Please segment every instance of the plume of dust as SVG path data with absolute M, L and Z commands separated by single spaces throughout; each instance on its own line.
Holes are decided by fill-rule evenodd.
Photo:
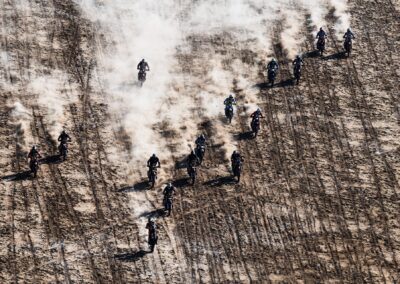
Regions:
M 142 162 L 152 153 L 165 153 L 168 145 L 173 142 L 163 137 L 165 125 L 177 133 L 173 139 L 177 143 L 174 148 L 175 154 L 187 152 L 187 143 L 198 132 L 197 125 L 201 118 L 197 119 L 193 112 L 200 100 L 202 115 L 214 120 L 223 113 L 223 100 L 231 91 L 233 79 L 240 77 L 240 72 L 233 73 L 220 63 L 224 56 L 209 52 L 207 60 L 213 65 L 203 79 L 197 75 L 182 74 L 176 55 L 178 50 L 190 53 L 191 49 L 184 40 L 190 37 L 209 38 L 214 35 L 227 35 L 235 42 L 263 56 L 271 47 L 271 35 L 268 27 L 274 25 L 281 17 L 279 11 L 285 10 L 285 34 L 283 44 L 291 56 L 298 52 L 298 48 L 301 37 L 298 26 L 303 25 L 304 19 L 299 13 L 309 12 L 314 27 L 319 27 L 325 23 L 323 19 L 327 12 L 325 4 L 320 1 L 311 1 L 301 0 L 297 2 L 290 0 L 273 1 L 255 0 L 234 0 L 218 1 L 214 0 L 194 1 L 190 0 L 172 1 L 141 1 L 105 0 L 100 2 L 93 0 L 75 0 L 88 18 L 95 22 L 109 45 L 100 51 L 100 73 L 104 82 L 106 94 L 112 96 L 111 112 L 121 117 L 122 124 L 132 138 L 134 162 Z M 139 89 L 135 84 L 137 75 L 136 65 L 143 57 L 149 62 L 151 70 L 143 87 Z M 255 89 L 249 88 L 245 92 L 250 96 L 245 105 L 246 110 L 257 106 L 257 100 Z M 251 73 L 250 78 L 256 78 L 257 68 L 249 71 L 249 66 L 241 66 Z M 221 137 L 225 144 L 232 144 L 232 137 Z M 181 131 L 180 126 L 187 124 L 186 131 Z
M 11 119 L 9 122 L 15 125 L 19 128 L 21 129 L 20 134 L 23 134 L 23 141 L 18 141 L 21 147 L 28 147 L 36 143 L 35 142 L 34 138 L 30 134 L 30 125 L 32 121 L 32 115 L 30 111 L 24 107 L 24 105 L 18 100 L 12 103 L 8 103 L 8 107 L 12 110 L 10 115 Z
M 347 4 L 347 0 L 330 0 L 330 4 L 335 8 L 335 10 L 334 14 L 338 19 L 335 24 L 334 28 L 336 32 L 338 37 L 341 37 L 345 31 L 349 28 L 350 28 L 350 15 L 348 12 Z
M 55 70 L 49 75 L 39 76 L 31 80 L 27 87 L 28 91 L 39 97 L 38 98 L 37 103 L 45 111 L 45 115 L 49 128 L 49 132 L 53 137 L 57 137 L 63 128 L 68 118 L 64 114 L 64 109 L 68 102 L 72 102 L 75 98 L 68 96 L 65 86 L 68 84 L 68 75 L 59 70 Z

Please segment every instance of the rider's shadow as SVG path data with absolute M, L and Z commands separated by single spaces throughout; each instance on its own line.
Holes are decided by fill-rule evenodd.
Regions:
M 150 186 L 147 180 L 136 183 L 132 186 L 126 186 L 121 188 L 116 191 L 121 192 L 126 192 L 124 193 L 133 192 L 142 191 L 146 190 L 150 188 Z
M 62 162 L 61 157 L 61 156 L 57 154 L 57 155 L 48 156 L 41 159 L 39 161 L 40 164 L 55 164 L 60 163 Z
M 175 169 L 180 169 L 187 168 L 187 161 L 185 156 L 184 158 L 183 158 L 175 163 Z
M 271 88 L 271 84 L 268 82 L 261 82 L 263 83 L 258 83 L 252 86 L 254 88 L 258 88 L 259 90 L 263 90 Z
M 156 209 L 156 210 L 145 212 L 144 211 L 141 215 L 140 213 L 140 217 L 151 218 L 155 218 L 162 217 L 164 214 L 164 210 L 162 209 Z
M 114 258 L 121 261 L 130 262 L 134 262 L 140 259 L 148 253 L 149 252 L 143 251 L 145 250 L 141 250 L 136 252 L 130 253 L 123 253 L 114 255 Z
M 32 171 L 29 170 L 25 171 L 13 174 L 6 176 L 0 178 L 1 180 L 10 181 L 20 181 L 28 179 L 31 175 L 30 176 L 31 172 Z
M 254 138 L 253 132 L 251 131 L 246 131 L 248 132 L 237 133 L 239 134 L 234 134 L 233 136 L 236 141 L 249 140 Z
M 236 184 L 237 183 L 233 177 L 231 176 L 223 176 L 221 177 L 216 178 L 203 183 L 205 184 L 203 185 L 209 186 L 216 187 L 224 185 L 232 184 Z
M 318 50 L 315 50 L 308 52 L 303 55 L 303 58 L 311 58 L 320 57 L 319 51 Z
M 327 56 L 324 57 L 323 60 L 339 60 L 347 58 L 346 53 L 345 51 L 340 51 L 342 52 L 338 52 L 334 54 Z

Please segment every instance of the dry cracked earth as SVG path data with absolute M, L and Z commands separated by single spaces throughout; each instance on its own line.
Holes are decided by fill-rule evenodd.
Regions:
M 22 15 L 13 0 L 0 0 L 0 26 L 7 29 L 0 37 L 1 49 L 8 54 L 10 64 L 0 64 L 0 140 L 1 144 L 0 221 L 0 283 L 267 283 L 271 282 L 344 283 L 398 283 L 400 279 L 400 189 L 398 177 L 400 173 L 400 105 L 399 92 L 400 4 L 389 0 L 351 0 L 349 6 L 356 38 L 351 58 L 343 57 L 341 40 L 331 37 L 327 43 L 327 53 L 322 59 L 313 53 L 314 39 L 307 14 L 302 29 L 305 36 L 302 49 L 307 50 L 302 80 L 298 86 L 291 83 L 291 62 L 279 42 L 280 24 L 275 27 L 276 38 L 272 54 L 282 63 L 276 86 L 272 90 L 264 85 L 263 62 L 255 62 L 252 50 L 240 48 L 230 36 L 192 37 L 193 54 L 176 54 L 185 72 L 201 75 L 207 67 L 202 65 L 207 52 L 219 53 L 227 63 L 238 58 L 249 67 L 260 72 L 253 80 L 264 116 L 260 135 L 255 139 L 248 139 L 249 118 L 242 115 L 235 116 L 236 125 L 226 125 L 226 131 L 231 133 L 245 159 L 242 181 L 238 184 L 231 182 L 225 151 L 215 135 L 216 129 L 212 121 L 205 119 L 199 126 L 211 140 L 195 186 L 187 185 L 185 169 L 171 168 L 177 190 L 172 217 L 158 217 L 159 241 L 153 254 L 147 253 L 146 229 L 132 212 L 132 200 L 140 193 L 151 210 L 140 217 L 157 215 L 161 206 L 161 188 L 146 190 L 142 179 L 133 188 L 122 174 L 123 163 L 114 163 L 107 149 L 114 147 L 129 155 L 131 145 L 124 128 L 109 124 L 108 98 L 95 90 L 102 82 L 96 69 L 96 48 L 102 41 L 92 24 L 85 20 L 77 6 L 70 0 L 31 0 Z M 56 68 L 68 74 L 68 82 L 61 91 L 65 97 L 77 94 L 79 99 L 64 106 L 66 125 L 73 139 L 67 161 L 61 163 L 57 157 L 57 143 L 44 109 L 28 90 L 32 67 L 38 74 L 47 74 Z M 27 139 L 37 141 L 45 154 L 36 180 L 27 176 Z M 25 128 L 13 118 L 10 103 L 18 99 L 28 110 L 29 122 Z M 165 128 L 165 138 L 173 150 L 175 133 Z M 246 98 L 234 80 L 232 87 L 239 102 Z M 335 21 L 333 10 L 326 18 L 329 34 Z

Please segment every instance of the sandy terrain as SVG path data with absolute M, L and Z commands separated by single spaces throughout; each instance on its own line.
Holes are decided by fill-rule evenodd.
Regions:
M 159 147 L 169 153 L 161 157 L 163 168 L 155 189 L 146 190 L 145 160 L 140 164 L 122 112 L 116 112 L 102 77 L 108 72 L 100 63 L 111 43 L 100 27 L 86 17 L 75 2 L 67 0 L 10 1 L 0 0 L 0 169 L 0 283 L 234 283 L 295 282 L 398 283 L 400 279 L 400 157 L 400 101 L 399 97 L 400 55 L 400 1 L 349 1 L 348 6 L 356 39 L 352 56 L 346 59 L 342 53 L 342 40 L 337 38 L 333 29 L 337 20 L 333 9 L 324 16 L 329 36 L 326 55 L 322 58 L 314 54 L 313 28 L 308 14 L 299 28 L 305 39 L 300 42 L 306 61 L 300 85 L 296 86 L 291 83 L 291 59 L 283 47 L 281 35 L 285 23 L 278 19 L 271 31 L 272 51 L 252 50 L 252 42 L 237 41 L 227 33 L 211 35 L 192 34 L 175 54 L 179 67 L 171 71 L 177 76 L 171 87 L 175 93 L 185 93 L 193 104 L 187 107 L 193 119 L 182 121 L 181 129 L 169 121 L 160 121 L 152 127 L 162 141 Z M 184 158 L 183 143 L 201 131 L 209 138 L 206 156 L 195 186 L 187 185 L 186 170 L 175 164 Z M 231 90 L 239 101 L 232 125 L 225 124 L 222 104 L 215 120 L 203 101 L 213 99 L 209 95 L 199 96 L 200 90 L 212 94 L 216 89 L 228 88 L 221 98 Z M 162 183 L 172 180 L 177 188 L 172 217 L 160 216 Z M 231 181 L 228 157 L 234 148 L 239 149 L 245 159 L 242 181 L 239 185 Z M 29 178 L 26 157 L 31 144 L 37 144 L 43 157 L 37 179 Z M 276 87 L 270 89 L 264 83 L 265 60 L 273 55 L 281 64 Z M 145 225 L 149 216 L 156 217 L 159 228 L 159 241 L 153 254 L 148 254 Z M 73 138 L 67 161 L 61 162 L 57 155 L 57 135 L 64 126 Z M 249 139 L 249 114 L 258 105 L 265 115 L 260 135 L 255 139 Z M 218 58 L 220 72 L 209 75 L 211 57 Z M 143 88 L 150 87 L 157 71 L 152 70 Z M 132 121 L 134 128 L 141 130 L 140 121 Z M 219 81 L 220 76 L 228 76 L 227 80 Z

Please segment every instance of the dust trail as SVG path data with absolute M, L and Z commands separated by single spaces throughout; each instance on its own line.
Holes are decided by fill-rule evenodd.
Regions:
M 350 15 L 347 10 L 347 0 L 330 0 L 330 4 L 335 8 L 334 14 L 338 19 L 336 23 L 335 24 L 334 28 L 337 34 L 340 38 L 343 34 L 347 29 L 347 28 L 351 27 L 350 22 Z
M 223 100 L 232 90 L 234 80 L 246 76 L 246 80 L 256 80 L 258 71 L 256 67 L 244 64 L 234 71 L 235 57 L 230 51 L 238 50 L 253 50 L 255 55 L 254 62 L 263 61 L 271 52 L 272 28 L 279 21 L 283 21 L 284 27 L 282 42 L 290 57 L 300 52 L 298 47 L 303 39 L 298 27 L 302 26 L 308 13 L 315 30 L 324 23 L 324 17 L 328 12 L 326 1 L 290 1 L 235 0 L 217 1 L 213 0 L 197 1 L 186 0 L 176 1 L 140 1 L 106 0 L 102 1 L 88 0 L 76 0 L 86 17 L 94 22 L 101 36 L 101 41 L 97 41 L 100 65 L 98 72 L 104 81 L 104 91 L 106 96 L 111 96 L 111 112 L 117 116 L 132 139 L 134 162 L 142 162 L 153 152 L 161 153 L 163 159 L 170 160 L 171 155 L 178 156 L 188 152 L 188 146 L 198 133 L 198 124 L 205 119 L 215 121 L 217 129 L 223 131 L 223 126 L 218 119 L 223 113 Z M 137 78 L 136 64 L 143 58 L 150 63 L 150 70 L 143 88 L 136 86 Z M 226 46 L 227 55 L 222 55 L 214 48 L 219 42 L 213 42 L 213 36 L 227 38 L 236 46 Z M 168 153 L 165 129 L 172 130 L 175 143 L 172 153 Z M 345 19 L 345 1 L 333 1 L 339 18 Z M 224 143 L 233 149 L 235 143 L 230 135 L 219 134 Z M 178 57 L 189 57 L 195 56 L 192 66 L 183 66 Z M 254 95 L 249 103 L 257 106 L 257 99 Z M 226 64 L 226 59 L 232 60 Z M 200 115 L 196 112 L 200 108 Z
M 31 146 L 37 142 L 34 139 L 30 133 L 30 129 L 31 129 L 30 125 L 32 121 L 32 113 L 27 109 L 25 107 L 20 101 L 9 102 L 8 106 L 11 110 L 10 120 L 9 123 L 14 125 L 17 127 L 18 135 L 23 137 L 23 141 L 19 140 L 18 142 L 22 148 L 26 148 Z
M 40 108 L 44 111 L 49 127 L 49 131 L 52 137 L 57 137 L 66 123 L 68 118 L 65 115 L 65 108 L 67 104 L 73 102 L 76 98 L 68 97 L 64 87 L 67 85 L 69 80 L 68 75 L 58 70 L 54 70 L 48 75 L 38 76 L 31 80 L 27 87 L 28 92 L 38 98 L 37 102 Z

